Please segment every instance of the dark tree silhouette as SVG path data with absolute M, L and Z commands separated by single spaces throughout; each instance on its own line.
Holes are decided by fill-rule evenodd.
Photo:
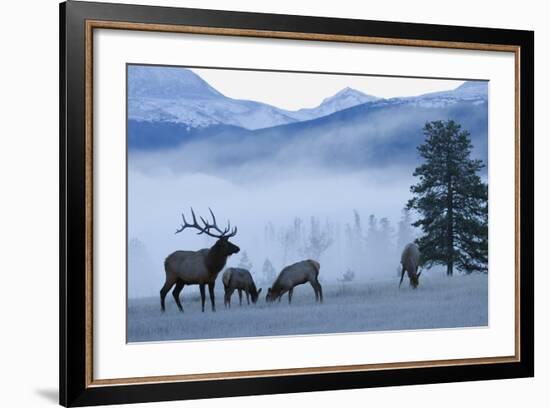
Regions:
M 488 255 L 488 187 L 480 178 L 478 174 L 484 165 L 481 160 L 470 159 L 472 147 L 469 131 L 461 130 L 461 125 L 451 120 L 427 122 L 424 128 L 425 142 L 417 148 L 424 161 L 412 174 L 420 180 L 410 188 L 414 197 L 408 201 L 407 208 L 416 210 L 421 217 L 412 225 L 421 227 L 423 235 L 417 240 L 422 256 L 421 262 L 428 267 L 434 264 L 446 265 L 447 275 L 451 276 L 455 266 L 464 272 L 487 271 Z

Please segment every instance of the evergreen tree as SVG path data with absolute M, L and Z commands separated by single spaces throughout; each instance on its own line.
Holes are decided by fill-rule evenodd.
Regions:
M 378 242 L 380 247 L 384 252 L 385 254 L 390 256 L 393 255 L 393 249 L 395 244 L 392 244 L 395 234 L 395 230 L 391 225 L 389 219 L 386 217 L 381 218 L 379 223 L 380 225 Z
M 269 258 L 266 258 L 263 265 L 262 270 L 265 282 L 268 284 L 270 284 L 275 280 L 276 274 L 275 268 L 273 266 Z
M 435 264 L 446 265 L 447 275 L 451 276 L 455 266 L 468 273 L 475 271 L 487 271 L 488 255 L 488 187 L 480 178 L 478 174 L 483 167 L 482 161 L 470 158 L 472 147 L 469 131 L 462 130 L 460 125 L 452 120 L 427 122 L 424 128 L 425 142 L 417 148 L 425 162 L 415 169 L 414 176 L 419 178 L 418 183 L 410 187 L 414 197 L 407 202 L 407 209 L 416 209 L 420 217 L 413 225 L 421 228 L 423 235 L 417 240 L 422 256 L 422 263 L 429 267 Z
M 402 211 L 402 215 L 400 221 L 398 222 L 397 241 L 397 252 L 400 256 L 402 250 L 404 249 L 406 245 L 414 240 L 414 233 L 412 227 L 411 228 L 412 222 L 411 215 L 409 210 L 405 208 Z
M 351 263 L 353 269 L 359 270 L 363 269 L 365 254 L 365 241 L 361 219 L 360 215 L 357 210 L 353 209 L 353 224 L 351 225 L 347 222 L 345 230 L 346 241 L 347 261 Z
M 253 265 L 248 256 L 246 251 L 243 251 L 238 266 L 239 268 L 243 268 L 249 271 L 252 269 Z
M 378 225 L 378 221 L 372 213 L 369 217 L 366 238 L 367 247 L 371 249 L 377 248 L 378 244 L 379 232 Z

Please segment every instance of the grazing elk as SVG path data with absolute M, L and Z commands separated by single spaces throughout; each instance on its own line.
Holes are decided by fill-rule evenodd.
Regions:
M 224 297 L 224 304 L 227 308 L 231 306 L 231 297 L 234 291 L 237 290 L 239 297 L 239 304 L 242 305 L 242 292 L 244 291 L 246 296 L 247 304 L 250 304 L 250 299 L 254 305 L 257 301 L 260 293 L 262 289 L 257 289 L 251 274 L 248 270 L 241 268 L 227 268 L 222 276 L 222 280 L 225 292 Z
M 322 304 L 323 298 L 322 288 L 319 282 L 318 277 L 320 268 L 320 264 L 318 262 L 311 260 L 304 260 L 285 267 L 280 273 L 274 282 L 271 288 L 269 288 L 266 297 L 266 302 L 274 302 L 277 298 L 280 302 L 282 296 L 288 291 L 288 300 L 290 305 L 292 299 L 293 289 L 295 286 L 309 282 L 314 289 L 316 301 L 320 301 Z
M 191 207 L 193 223 L 189 225 L 182 213 L 183 225 L 176 231 L 176 235 L 188 228 L 193 228 L 199 231 L 198 235 L 205 234 L 218 239 L 211 248 L 207 248 L 196 251 L 176 251 L 167 257 L 164 263 L 166 276 L 165 284 L 160 291 L 161 309 L 165 311 L 165 296 L 175 284 L 175 288 L 172 293 L 179 310 L 183 312 L 183 308 L 180 302 L 179 296 L 184 286 L 198 284 L 200 289 L 202 310 L 204 313 L 205 299 L 205 285 L 208 285 L 212 311 L 215 311 L 215 304 L 214 291 L 215 281 L 219 273 L 224 267 L 229 256 L 239 252 L 240 248 L 228 240 L 238 232 L 236 227 L 231 230 L 230 222 L 223 232 L 217 225 L 215 217 L 211 209 L 212 223 L 208 222 L 200 216 L 203 226 L 199 226 L 194 212 Z
M 415 290 L 419 284 L 419 278 L 421 274 L 418 270 L 420 262 L 420 253 L 419 249 L 417 245 L 413 243 L 408 243 L 405 247 L 402 253 L 401 258 L 401 263 L 402 267 L 400 280 L 399 287 L 401 286 L 404 276 L 405 270 L 407 272 L 411 285 Z

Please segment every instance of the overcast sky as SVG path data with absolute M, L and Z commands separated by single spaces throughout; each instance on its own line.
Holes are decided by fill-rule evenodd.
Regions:
M 454 89 L 464 82 L 459 80 L 406 78 L 320 74 L 310 74 L 237 70 L 207 69 L 191 69 L 218 91 L 231 98 L 251 100 L 262 102 L 284 109 L 293 110 L 318 106 L 325 97 L 332 96 L 345 87 L 350 87 L 370 95 L 386 98 L 405 96 L 413 96 L 431 92 Z

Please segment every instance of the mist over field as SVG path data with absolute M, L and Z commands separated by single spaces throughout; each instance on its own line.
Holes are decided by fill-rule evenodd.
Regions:
M 457 88 L 411 97 L 380 98 L 348 87 L 334 95 L 328 95 L 318 107 L 289 111 L 260 102 L 232 99 L 210 86 L 191 70 L 183 68 L 129 66 L 128 111 L 128 333 L 130 341 L 216 337 L 417 328 L 487 325 L 487 279 L 477 278 L 462 281 L 464 286 L 453 288 L 438 279 L 443 273 L 436 267 L 423 274 L 427 284 L 424 294 L 434 294 L 437 286 L 447 291 L 427 300 L 435 310 L 437 304 L 459 295 L 466 298 L 450 300 L 451 307 L 463 307 L 468 302 L 476 307 L 458 318 L 446 312 L 429 320 L 413 321 L 396 317 L 408 302 L 418 301 L 419 295 L 408 294 L 403 303 L 377 317 L 365 302 L 379 301 L 377 308 L 386 307 L 391 298 L 403 296 L 396 290 L 401 250 L 419 234 L 411 225 L 417 214 L 403 212 L 415 180 L 412 174 L 421 161 L 416 147 L 424 141 L 423 126 L 427 121 L 454 119 L 470 132 L 473 144 L 472 156 L 487 163 L 487 119 L 488 83 L 480 81 L 465 82 Z M 316 259 L 321 265 L 319 278 L 326 290 L 325 305 L 336 315 L 363 311 L 372 317 L 366 320 L 356 319 L 330 328 L 300 323 L 300 314 L 318 313 L 311 308 L 312 289 L 306 284 L 298 290 L 297 309 L 309 305 L 295 316 L 297 320 L 290 326 L 271 331 L 263 327 L 258 313 L 266 307 L 263 292 L 259 304 L 245 312 L 256 322 L 248 332 L 235 328 L 213 333 L 205 328 L 200 315 L 189 321 L 189 314 L 197 314 L 199 286 L 186 286 L 182 293 L 187 322 L 198 325 L 196 331 L 182 332 L 173 310 L 158 321 L 158 295 L 165 278 L 164 259 L 175 250 L 196 250 L 212 246 L 216 239 L 188 230 L 175 235 L 182 222 L 181 213 L 190 221 L 192 206 L 197 215 L 210 219 L 210 207 L 222 228 L 229 221 L 239 232 L 230 240 L 241 248 L 240 253 L 229 257 L 226 266 L 248 268 L 258 286 L 266 289 L 284 266 L 303 259 Z M 223 301 L 219 279 L 217 285 L 218 309 Z M 218 326 L 222 313 L 207 318 Z M 172 297 L 167 296 L 167 308 L 175 309 Z M 233 309 L 225 318 L 237 319 L 238 313 Z M 353 283 L 342 283 L 351 272 Z M 382 316 L 392 319 L 383 322 Z
M 290 263 L 308 257 L 295 248 L 285 255 L 281 234 L 293 225 L 295 218 L 301 218 L 304 228 L 308 228 L 312 217 L 318 219 L 322 226 L 329 223 L 334 241 L 321 258 L 321 275 L 323 279 L 334 280 L 354 265 L 349 261 L 356 256 L 367 256 L 371 254 L 352 254 L 346 247 L 345 227 L 354 223 L 354 209 L 364 217 L 365 228 L 369 214 L 387 217 L 395 226 L 408 195 L 408 187 L 413 179 L 406 169 L 393 169 L 389 171 L 363 171 L 326 174 L 323 170 L 309 167 L 306 171 L 296 168 L 282 167 L 282 177 L 272 177 L 244 179 L 242 183 L 207 174 L 184 174 L 168 177 L 157 174 L 149 175 L 136 171 L 129 172 L 128 206 L 128 236 L 139 239 L 146 248 L 149 262 L 136 264 L 129 279 L 129 283 L 143 274 L 142 285 L 130 286 L 130 296 L 145 296 L 157 294 L 163 282 L 164 275 L 163 262 L 166 256 L 178 249 L 198 249 L 211 246 L 215 241 L 213 237 L 197 236 L 192 230 L 175 236 L 174 232 L 181 225 L 181 211 L 190 217 L 190 205 L 199 214 L 207 217 L 209 207 L 213 209 L 220 223 L 230 220 L 232 225 L 238 226 L 238 235 L 230 240 L 247 253 L 253 266 L 251 271 L 259 276 L 264 260 L 269 259 L 277 270 Z M 364 278 L 385 276 L 394 277 L 399 260 L 392 250 L 388 260 L 378 259 L 386 267 L 374 268 L 358 278 Z M 240 253 L 229 258 L 227 266 L 238 266 L 241 257 Z M 275 237 L 266 236 L 266 228 L 272 227 Z M 255 169 L 259 172 L 266 169 Z

